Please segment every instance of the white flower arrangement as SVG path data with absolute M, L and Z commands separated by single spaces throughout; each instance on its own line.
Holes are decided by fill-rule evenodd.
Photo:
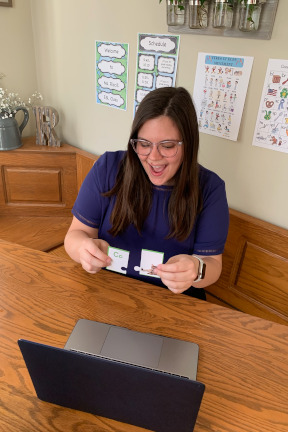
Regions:
M 25 101 L 20 98 L 18 93 L 10 92 L 6 89 L 0 87 L 0 118 L 4 118 L 14 117 L 17 107 L 22 107 L 28 109 L 35 105 L 36 101 L 43 100 L 42 95 L 38 92 L 33 93 L 31 97 L 26 101 Z M 2 79 L 5 75 L 2 73 L 0 73 L 0 79 Z

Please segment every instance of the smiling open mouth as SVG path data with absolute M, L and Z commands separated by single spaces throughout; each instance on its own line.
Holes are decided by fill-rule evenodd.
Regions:
M 158 174 L 158 175 L 162 174 L 162 171 L 163 173 L 166 167 L 166 165 L 155 165 L 153 166 L 149 164 L 149 165 L 151 169 L 153 174 Z

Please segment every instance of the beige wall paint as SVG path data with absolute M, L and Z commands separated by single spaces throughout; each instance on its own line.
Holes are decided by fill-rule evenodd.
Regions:
M 27 89 L 27 74 L 33 85 L 38 82 L 38 88 L 45 96 L 45 104 L 54 106 L 60 113 L 60 123 L 57 129 L 58 135 L 67 142 L 97 154 L 101 154 L 106 150 L 125 149 L 132 121 L 137 39 L 138 32 L 167 33 L 165 10 L 165 3 L 159 5 L 157 0 L 112 0 L 105 2 L 98 0 L 14 0 L 15 17 L 22 13 L 23 19 L 19 26 L 25 38 L 29 37 L 30 44 L 23 51 L 26 79 L 19 76 L 19 88 Z M 230 207 L 237 209 L 288 229 L 288 203 L 287 196 L 288 174 L 288 154 L 281 153 L 252 146 L 253 133 L 267 66 L 269 58 L 288 58 L 286 43 L 288 37 L 287 22 L 288 0 L 280 0 L 272 37 L 270 41 L 191 35 L 187 34 L 181 35 L 180 51 L 177 78 L 177 84 L 186 87 L 192 94 L 198 51 L 226 54 L 254 56 L 254 62 L 243 116 L 238 141 L 234 142 L 203 134 L 200 137 L 200 162 L 217 173 L 225 180 Z M 126 112 L 95 104 L 95 81 L 94 76 L 95 54 L 95 40 L 122 42 L 129 43 L 130 54 L 129 71 L 128 108 Z M 6 50 L 4 57 L 10 72 L 19 64 L 10 54 L 10 50 Z M 14 22 L 14 14 L 5 12 L 8 21 L 6 29 Z M 9 43 L 10 49 L 24 43 L 14 38 Z M 28 10 L 31 2 L 33 39 L 31 35 L 31 23 Z M 36 60 L 33 64 L 33 40 Z M 2 22 L 2 15 L 0 15 L 0 29 Z M 37 81 L 34 75 L 36 67 Z
M 37 89 L 36 68 L 34 42 L 32 28 L 30 0 L 13 0 L 13 7 L 0 7 L 0 71 L 6 74 L 5 78 L 0 81 L 0 86 L 8 89 L 9 91 L 18 93 L 21 98 L 27 100 Z M 23 136 L 28 136 L 32 134 L 35 128 L 34 116 L 31 111 L 29 122 L 23 132 Z M 17 112 L 17 121 L 22 121 L 23 115 Z

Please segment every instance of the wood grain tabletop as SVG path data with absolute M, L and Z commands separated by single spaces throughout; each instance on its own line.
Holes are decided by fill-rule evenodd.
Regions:
M 105 322 L 137 330 L 195 342 L 199 345 L 199 359 L 197 379 L 205 384 L 206 388 L 194 432 L 288 432 L 288 327 L 182 295 L 176 295 L 165 289 L 104 270 L 95 275 L 88 274 L 75 262 L 0 240 L 0 431 L 11 432 L 55 431 L 76 432 L 141 432 L 141 428 L 43 402 L 37 398 L 27 370 L 17 344 L 19 338 L 63 348 L 77 320 L 81 318 Z

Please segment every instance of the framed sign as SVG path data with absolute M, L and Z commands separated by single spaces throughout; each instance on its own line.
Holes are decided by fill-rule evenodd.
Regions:
M 1 0 L 0 2 L 0 6 L 12 7 L 12 0 Z

